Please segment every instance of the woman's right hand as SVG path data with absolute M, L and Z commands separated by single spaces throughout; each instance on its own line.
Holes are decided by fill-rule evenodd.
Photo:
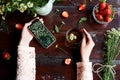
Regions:
M 92 38 L 88 32 L 84 29 L 83 30 L 83 35 L 84 35 L 82 40 L 80 52 L 81 54 L 82 62 L 89 62 L 89 58 L 92 50 L 95 45 L 94 40 L 93 42 Z
M 19 45 L 24 46 L 29 46 L 30 43 L 33 38 L 33 36 L 30 31 L 29 31 L 27 27 L 32 24 L 32 23 L 35 19 L 39 19 L 43 24 L 43 19 L 41 18 L 40 20 L 39 17 L 36 18 L 32 20 L 28 23 L 25 24 L 22 31 L 21 38 Z

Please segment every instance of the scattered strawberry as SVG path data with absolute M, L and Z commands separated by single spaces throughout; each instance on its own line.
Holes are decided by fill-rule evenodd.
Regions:
M 110 22 L 112 20 L 111 16 L 106 16 L 104 21 L 106 22 Z
M 9 60 L 11 56 L 10 56 L 9 52 L 4 52 L 3 55 L 3 59 L 8 60 Z
M 85 10 L 86 6 L 86 4 L 80 4 L 79 9 L 79 11 Z
M 65 60 L 65 64 L 68 65 L 70 65 L 71 61 L 71 59 L 70 58 L 66 58 Z
M 97 19 L 97 20 L 102 21 L 103 21 L 103 16 L 100 14 L 95 14 L 95 15 Z
M 99 3 L 99 10 L 104 10 L 106 7 L 106 3 L 107 2 L 103 1 Z
M 20 30 L 24 29 L 23 28 L 22 24 L 18 23 L 15 25 L 16 30 L 17 29 Z
M 68 11 L 64 11 L 63 10 L 62 15 L 64 18 L 68 18 L 69 16 L 69 12 Z

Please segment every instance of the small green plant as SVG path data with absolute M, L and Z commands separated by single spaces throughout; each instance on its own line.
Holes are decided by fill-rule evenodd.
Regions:
M 103 80 L 114 80 L 115 77 L 114 72 L 115 71 L 111 71 L 113 68 L 115 64 L 115 62 L 114 61 L 120 52 L 120 28 L 118 29 L 113 28 L 110 30 L 108 30 L 105 36 L 106 41 L 105 42 L 105 49 L 104 60 L 104 64 L 102 65 L 107 65 L 103 70 Z
M 59 33 L 60 32 L 60 28 L 64 25 L 65 25 L 65 22 L 63 21 L 61 21 L 61 25 L 60 26 L 54 25 L 54 32 Z
M 48 3 L 49 0 L 0 0 L 0 15 L 1 15 L 3 20 L 5 20 L 6 15 L 9 13 L 13 13 L 14 11 L 18 11 L 22 13 L 27 12 L 27 13 L 33 15 L 34 16 L 38 15 L 37 14 L 35 10 L 36 7 L 41 7 L 45 5 L 47 3 Z M 61 1 L 59 0 L 54 0 L 57 1 Z

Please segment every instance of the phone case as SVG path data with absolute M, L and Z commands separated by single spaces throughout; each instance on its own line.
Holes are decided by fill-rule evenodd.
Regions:
M 28 25 L 28 29 L 32 32 L 34 36 L 41 45 L 45 48 L 47 48 L 51 46 L 56 40 L 56 39 L 52 34 L 47 28 L 44 24 L 41 23 L 41 20 L 40 22 L 37 18 L 36 21 L 35 19 L 29 27 Z

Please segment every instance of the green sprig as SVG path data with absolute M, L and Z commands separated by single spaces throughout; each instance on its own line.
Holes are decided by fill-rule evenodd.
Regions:
M 120 52 L 120 44 L 119 46 L 120 42 L 120 28 L 117 29 L 113 28 L 110 30 L 108 30 L 105 36 L 106 41 L 105 42 L 105 48 L 104 61 L 104 65 L 108 65 L 113 66 L 115 65 L 114 60 L 114 58 L 115 60 L 117 56 Z M 103 80 L 114 80 L 115 75 L 112 73 L 109 67 L 105 67 L 103 70 Z
M 85 17 L 81 17 L 83 18 L 80 18 L 78 22 L 78 26 L 80 26 L 81 23 L 87 20 L 87 18 Z

